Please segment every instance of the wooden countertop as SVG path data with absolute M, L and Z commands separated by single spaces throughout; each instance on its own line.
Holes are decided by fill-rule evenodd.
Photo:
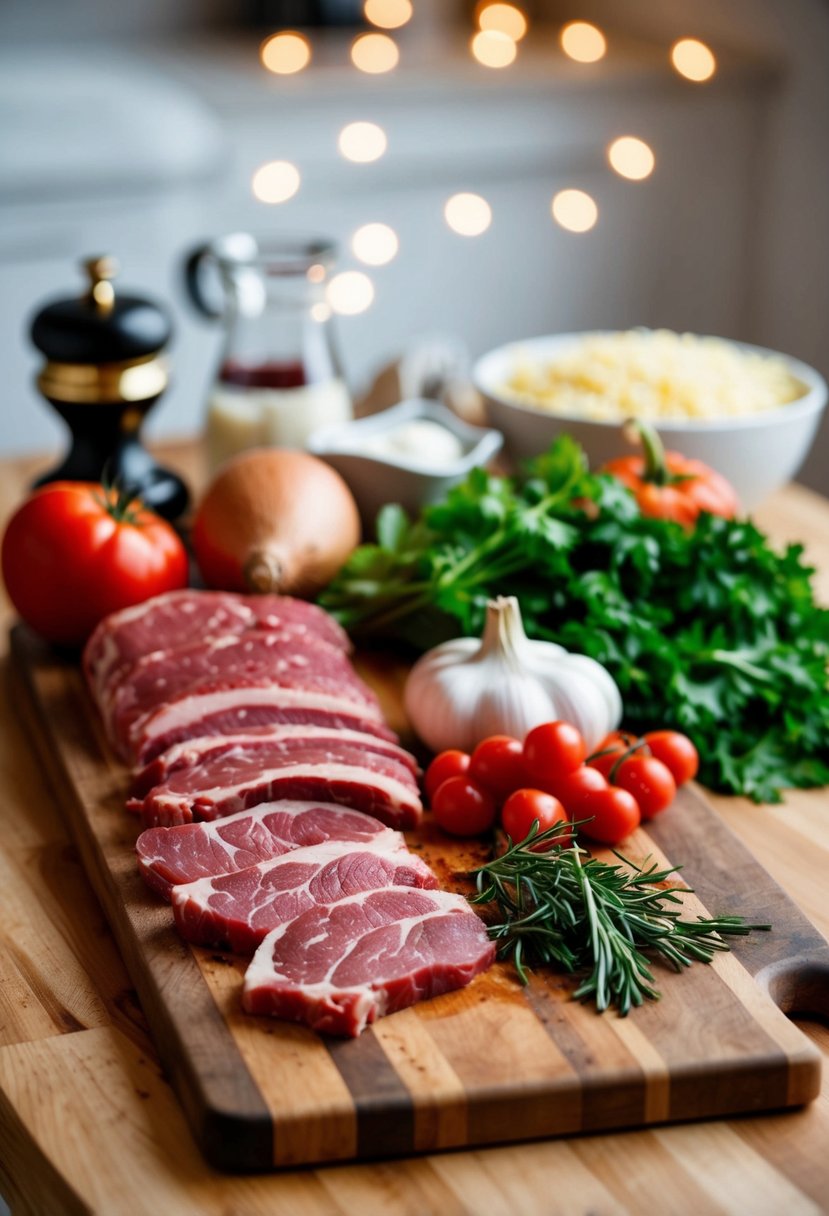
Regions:
M 408 1213 L 533 1215 L 638 1212 L 654 1207 L 662 1213 L 741 1213 L 796 1216 L 829 1210 L 829 1027 L 813 1022 L 800 1023 L 825 1056 L 823 1095 L 804 1111 L 385 1162 L 244 1177 L 219 1175 L 204 1165 L 159 1065 L 124 968 L 29 745 L 5 678 L 0 693 L 0 1051 L 0 1188 L 16 1216 L 71 1213 L 251 1216 Z M 713 800 L 728 823 L 822 932 L 829 937 L 829 797 L 826 791 L 795 791 L 782 807 L 759 807 L 738 798 Z M 829 603 L 829 502 L 797 486 L 778 494 L 756 517 L 777 541 L 801 540 L 819 571 L 819 594 Z M 43 460 L 21 459 L 0 463 L 0 519 L 6 519 Z M 162 454 L 197 483 L 198 455 L 192 445 L 175 445 Z M 3 625 L 13 616 L 3 600 Z

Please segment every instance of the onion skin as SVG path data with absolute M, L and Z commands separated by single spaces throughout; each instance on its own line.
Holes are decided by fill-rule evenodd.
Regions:
M 209 587 L 226 591 L 287 594 L 311 599 L 331 580 L 360 540 L 360 519 L 354 499 L 340 475 L 323 461 L 304 452 L 287 449 L 265 448 L 243 453 L 225 464 L 211 483 L 200 504 L 193 525 L 192 544 L 202 576 Z

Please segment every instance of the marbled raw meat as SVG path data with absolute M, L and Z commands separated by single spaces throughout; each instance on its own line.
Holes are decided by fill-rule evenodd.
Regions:
M 110 696 L 99 704 L 109 738 L 124 757 L 135 760 L 142 750 L 141 741 L 147 724 L 160 714 L 168 714 L 182 701 L 228 690 L 275 689 L 282 699 L 302 706 L 320 698 L 325 705 L 366 719 L 383 720 L 376 696 L 356 673 L 343 652 L 316 638 L 296 638 L 275 632 L 253 631 L 183 647 L 170 654 L 163 652 L 149 655 L 135 664 Z
M 390 849 L 403 845 L 403 836 L 370 816 L 335 804 L 284 800 L 280 802 L 266 803 L 223 819 L 174 827 L 148 829 L 139 836 L 136 846 L 139 868 L 146 882 L 153 890 L 168 899 L 172 886 L 243 869 L 295 849 L 330 841 L 347 841 L 360 848 L 368 843 Z
M 147 795 L 128 804 L 132 810 L 140 812 L 146 826 L 172 825 L 221 818 L 260 803 L 283 797 L 303 800 L 316 799 L 337 803 L 368 813 L 395 828 L 414 828 L 419 822 L 423 811 L 417 784 L 410 767 L 393 757 L 366 750 L 360 743 L 339 739 L 334 733 L 323 739 L 297 737 L 272 741 L 265 747 L 248 750 L 240 747 L 179 769 Z
M 199 880 L 172 888 L 171 899 L 177 928 L 184 938 L 194 943 L 251 954 L 266 935 L 281 924 L 318 905 L 327 905 L 361 892 L 392 886 L 437 889 L 437 879 L 425 863 L 402 844 L 382 835 L 359 847 L 352 841 L 335 840 L 300 849 L 233 873 Z
M 234 593 L 192 590 L 187 589 L 164 594 L 106 617 L 93 632 L 85 649 L 83 660 L 85 673 L 96 700 L 101 701 L 109 689 L 140 659 L 151 653 L 171 652 L 198 640 L 204 641 L 249 631 L 274 629 L 296 635 L 317 637 L 347 652 L 350 648 L 348 637 L 332 617 L 314 604 L 284 596 L 268 595 L 239 595 Z
M 396 760 L 410 769 L 413 775 L 418 775 L 419 769 L 413 756 L 399 746 L 368 733 L 338 728 L 291 724 L 254 728 L 244 733 L 222 736 L 211 735 L 193 739 L 174 745 L 147 764 L 134 775 L 130 791 L 132 799 L 142 799 L 154 788 L 182 769 L 192 770 L 208 761 L 228 754 L 243 751 L 250 755 L 260 752 L 267 754 L 274 743 L 296 739 L 315 740 L 321 744 L 326 741 L 357 743 L 364 749 Z
M 461 895 L 394 886 L 347 897 L 331 904 L 316 906 L 270 932 L 260 945 L 246 973 L 242 1001 L 246 1011 L 302 1022 L 316 1030 L 335 1035 L 356 1036 L 375 1019 L 424 999 L 464 985 L 494 961 L 495 945 L 489 939 L 483 923 Z

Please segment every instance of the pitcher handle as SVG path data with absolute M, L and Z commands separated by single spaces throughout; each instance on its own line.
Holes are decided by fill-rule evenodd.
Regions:
M 203 291 L 201 279 L 201 271 L 205 258 L 212 252 L 209 244 L 205 243 L 194 248 L 185 258 L 182 267 L 186 292 L 190 300 L 198 312 L 208 319 L 219 320 L 223 315 L 221 310 L 214 307 L 208 300 Z

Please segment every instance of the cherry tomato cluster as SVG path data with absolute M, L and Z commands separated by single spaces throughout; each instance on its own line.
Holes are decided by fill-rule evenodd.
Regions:
M 683 734 L 667 730 L 652 731 L 641 738 L 615 731 L 589 757 L 583 737 L 571 723 L 556 721 L 533 728 L 523 742 L 506 735 L 494 735 L 482 741 L 471 755 L 454 749 L 442 752 L 434 759 L 425 773 L 425 791 L 439 826 L 457 836 L 476 836 L 494 827 L 500 807 L 500 826 L 514 840 L 523 840 L 537 821 L 539 833 L 562 821 L 589 820 L 581 830 L 592 840 L 611 845 L 620 843 L 642 822 L 664 811 L 672 802 L 678 786 L 695 777 L 699 759 L 693 743 Z M 560 842 L 567 843 L 572 836 L 563 835 Z

